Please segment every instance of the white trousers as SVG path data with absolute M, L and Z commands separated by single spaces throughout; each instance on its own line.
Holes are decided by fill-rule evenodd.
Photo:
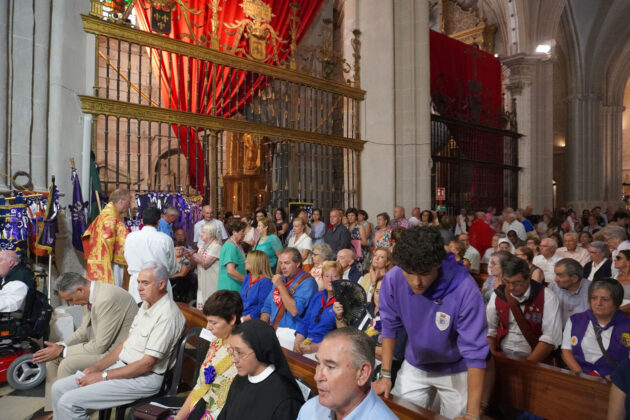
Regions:
M 392 393 L 397 396 L 408 400 L 425 408 L 430 409 L 439 407 L 440 414 L 448 418 L 452 418 L 464 415 L 466 411 L 467 401 L 467 371 L 453 374 L 443 374 L 427 372 L 419 369 L 404 361 L 397 377 Z
M 89 419 L 91 411 L 115 407 L 129 403 L 141 398 L 152 396 L 158 392 L 163 381 L 163 376 L 154 373 L 150 373 L 131 379 L 118 379 L 103 381 L 82 387 L 77 386 L 74 374 L 58 380 L 52 385 L 52 399 L 54 418 L 61 420 Z M 122 362 L 118 361 L 108 369 L 124 366 Z

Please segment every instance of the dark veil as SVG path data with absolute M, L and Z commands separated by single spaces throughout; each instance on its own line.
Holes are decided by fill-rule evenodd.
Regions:
M 251 319 L 235 327 L 232 333 L 234 335 L 242 335 L 243 340 L 247 342 L 254 351 L 258 361 L 267 364 L 273 364 L 278 374 L 286 378 L 293 388 L 301 401 L 304 401 L 302 393 L 291 371 L 282 349 L 276 336 L 275 330 L 268 324 L 258 319 Z

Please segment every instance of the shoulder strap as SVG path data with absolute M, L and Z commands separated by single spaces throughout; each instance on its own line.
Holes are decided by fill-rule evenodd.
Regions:
M 295 291 L 304 280 L 310 276 L 308 272 L 304 271 L 302 275 L 297 280 L 293 285 L 292 283 L 291 289 L 288 290 L 291 295 L 293 295 Z
M 273 322 L 272 327 L 277 331 L 278 326 L 286 311 L 286 306 L 285 308 L 284 301 L 282 305 L 279 309 Z M 293 295 L 298 286 L 310 275 L 306 272 L 302 272 L 304 273 L 292 284 L 290 289 L 288 289 L 289 295 Z
M 508 292 L 506 292 L 505 295 L 511 311 L 520 330 L 533 351 L 537 344 L 538 344 L 538 340 L 535 336 L 530 324 L 526 321 L 522 312 L 519 304 L 513 296 Z
M 277 313 L 273 323 L 272 326 L 275 329 L 273 330 L 277 330 L 278 326 L 286 311 L 284 304 L 279 309 Z
M 611 367 L 616 368 L 618 364 L 610 355 L 604 347 L 602 341 L 601 334 L 603 330 L 600 326 L 591 321 L 592 324 L 595 332 L 596 340 L 601 351 L 603 355 L 604 356 Z

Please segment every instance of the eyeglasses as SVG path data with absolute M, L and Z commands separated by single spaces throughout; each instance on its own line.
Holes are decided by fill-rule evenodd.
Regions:
M 617 260 L 626 260 L 622 258 L 622 257 L 618 255 L 614 258 Z
M 255 352 L 253 351 L 252 351 L 248 353 L 242 353 L 234 351 L 234 349 L 233 348 L 229 348 L 227 349 L 228 355 L 229 353 L 233 360 L 242 360 L 246 358 L 251 354 Z
M 314 253 L 313 251 L 312 255 L 313 257 L 321 255 L 318 253 Z

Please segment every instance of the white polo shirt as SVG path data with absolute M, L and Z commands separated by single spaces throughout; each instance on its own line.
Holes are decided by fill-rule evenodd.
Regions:
M 152 368 L 152 372 L 162 374 L 174 364 L 175 360 L 176 345 L 185 327 L 185 319 L 177 305 L 167 293 L 149 309 L 147 301 L 143 302 L 131 326 L 128 337 L 124 343 L 118 359 L 127 364 L 140 360 L 145 354 L 158 359 Z

